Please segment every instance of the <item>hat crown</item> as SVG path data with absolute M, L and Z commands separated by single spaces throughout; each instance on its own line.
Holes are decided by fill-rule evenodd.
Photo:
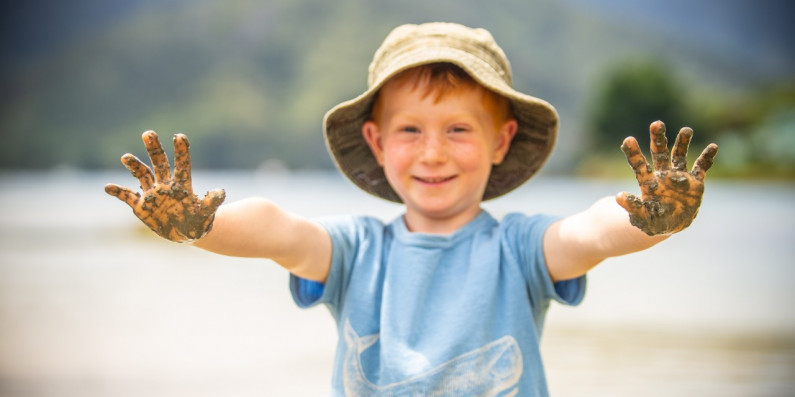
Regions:
M 432 63 L 434 59 L 428 59 L 428 55 L 438 51 L 438 62 L 448 62 L 450 52 L 461 52 L 476 57 L 491 68 L 505 84 L 512 87 L 512 78 L 510 64 L 505 54 L 488 31 L 480 28 L 470 28 L 459 24 L 438 22 L 419 25 L 408 24 L 399 26 L 391 31 L 376 52 L 369 67 L 368 82 L 368 88 L 383 82 L 386 78 L 404 69 L 424 63 Z M 422 59 L 415 58 L 418 53 L 422 54 Z

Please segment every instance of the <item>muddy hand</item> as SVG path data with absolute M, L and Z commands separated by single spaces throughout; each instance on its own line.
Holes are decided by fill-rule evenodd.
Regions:
M 617 195 L 616 200 L 629 214 L 631 224 L 649 235 L 667 234 L 677 232 L 689 226 L 697 214 L 703 196 L 705 172 L 711 167 L 718 148 L 714 143 L 707 146 L 697 159 L 691 171 L 687 172 L 686 155 L 693 131 L 687 127 L 680 129 L 672 150 L 669 155 L 664 123 L 657 121 L 650 125 L 651 151 L 654 168 L 653 170 L 642 153 L 635 138 L 629 137 L 624 140 L 621 148 L 634 172 L 642 192 L 640 197 L 624 192 Z
M 219 189 L 208 192 L 202 200 L 193 193 L 191 178 L 191 164 L 187 137 L 181 133 L 174 136 L 175 164 L 173 176 L 166 156 L 155 131 L 146 131 L 141 135 L 153 166 L 155 172 L 130 153 L 123 155 L 121 161 L 140 182 L 142 194 L 131 189 L 114 184 L 107 184 L 104 191 L 128 204 L 139 219 L 160 236 L 175 242 L 192 242 L 204 236 L 211 228 L 217 208 L 225 200 L 225 192 Z

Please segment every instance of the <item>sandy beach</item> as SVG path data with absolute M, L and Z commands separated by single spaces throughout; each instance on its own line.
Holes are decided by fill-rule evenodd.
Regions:
M 120 174 L 80 176 L 4 175 L 0 182 L 0 305 L 0 396 L 327 396 L 336 336 L 334 322 L 323 308 L 300 310 L 292 303 L 287 286 L 287 274 L 270 261 L 222 257 L 159 239 L 140 226 L 126 207 L 101 193 L 105 181 L 125 182 L 130 175 Z M 553 396 L 791 396 L 795 387 L 795 315 L 789 306 L 794 300 L 795 272 L 787 261 L 793 254 L 795 188 L 772 186 L 773 195 L 763 195 L 735 186 L 717 187 L 691 229 L 644 253 L 614 259 L 591 272 L 586 300 L 577 308 L 552 305 L 541 345 Z M 275 200 L 288 200 L 296 211 L 375 211 L 389 218 L 400 209 L 369 204 L 338 179 L 310 175 L 262 180 Z M 582 186 L 570 181 L 543 181 L 488 208 L 496 214 L 521 202 L 534 207 L 554 206 L 551 210 L 567 211 L 616 188 L 613 183 Z M 740 235 L 722 223 L 730 209 L 759 197 L 773 197 L 769 203 L 758 203 L 762 215 L 737 220 L 749 228 L 766 225 L 751 236 Z M 265 188 L 240 182 L 248 177 L 208 176 L 206 184 L 226 186 L 234 200 Z M 542 197 L 537 191 L 572 189 L 576 185 L 577 202 L 555 203 L 556 197 Z M 310 189 L 320 189 L 332 204 L 320 210 L 308 197 Z

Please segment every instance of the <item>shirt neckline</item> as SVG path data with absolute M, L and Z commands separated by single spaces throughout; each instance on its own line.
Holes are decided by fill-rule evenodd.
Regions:
M 472 220 L 454 232 L 449 234 L 439 234 L 416 232 L 408 231 L 403 214 L 392 222 L 392 227 L 394 231 L 396 239 L 408 243 L 417 244 L 427 246 L 446 246 L 451 245 L 462 239 L 467 238 L 490 223 L 496 223 L 496 220 L 485 210 L 481 210 L 481 212 Z

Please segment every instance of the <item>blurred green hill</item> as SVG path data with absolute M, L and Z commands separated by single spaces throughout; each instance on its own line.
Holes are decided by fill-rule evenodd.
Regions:
M 65 3 L 38 0 L 21 5 L 4 4 L 0 112 L 0 169 L 119 168 L 118 158 L 127 151 L 145 157 L 139 133 L 153 128 L 166 139 L 178 131 L 189 135 L 195 168 L 250 168 L 277 165 L 293 168 L 331 168 L 319 127 L 325 111 L 340 101 L 351 98 L 365 89 L 367 64 L 382 39 L 397 24 L 443 20 L 488 28 L 507 53 L 514 70 L 514 86 L 523 91 L 547 100 L 558 108 L 562 119 L 560 143 L 546 172 L 570 172 L 582 165 L 595 138 L 592 111 L 602 106 L 604 85 L 614 71 L 635 60 L 651 61 L 670 74 L 687 115 L 705 141 L 727 139 L 729 148 L 750 163 L 756 162 L 746 143 L 755 139 L 765 146 L 764 134 L 772 135 L 779 155 L 795 167 L 795 150 L 786 152 L 792 143 L 795 102 L 792 98 L 795 64 L 790 40 L 780 34 L 776 8 L 768 8 L 758 18 L 741 9 L 725 19 L 735 27 L 726 33 L 709 23 L 687 25 L 688 31 L 671 22 L 698 22 L 698 15 L 714 17 L 722 2 L 649 2 L 670 11 L 661 18 L 654 8 L 621 7 L 622 1 L 608 1 L 599 6 L 583 1 L 391 1 L 197 0 L 106 2 L 95 0 L 76 0 Z M 636 135 L 644 142 L 649 120 L 616 132 L 619 136 Z M 738 117 L 738 108 L 748 110 L 749 115 Z M 770 123 L 763 135 L 756 126 Z M 785 41 L 767 40 L 770 34 Z M 612 154 L 623 161 L 619 150 Z

